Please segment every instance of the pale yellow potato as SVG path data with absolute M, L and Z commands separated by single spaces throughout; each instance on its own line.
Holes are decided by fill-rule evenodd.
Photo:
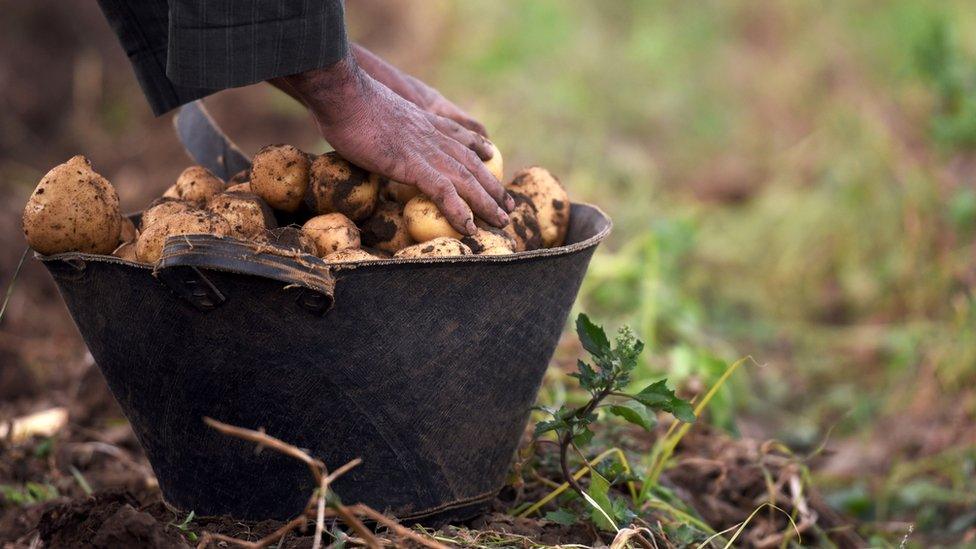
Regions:
M 461 242 L 468 246 L 475 255 L 485 255 L 487 250 L 506 249 L 512 254 L 516 246 L 515 240 L 508 234 L 504 230 L 488 226 L 478 228 L 474 235 L 465 236 L 461 238 Z
M 36 252 L 47 255 L 72 251 L 102 254 L 110 254 L 119 244 L 122 223 L 117 192 L 105 178 L 92 170 L 89 160 L 79 155 L 51 169 L 40 181 L 26 204 L 22 219 L 23 230 L 28 243 Z
M 523 194 L 534 204 L 541 232 L 542 246 L 549 247 L 559 246 L 563 244 L 569 224 L 570 208 L 569 196 L 562 184 L 546 169 L 539 167 L 530 167 L 517 172 L 512 181 L 506 186 L 509 191 Z
M 316 216 L 308 220 L 302 227 L 302 231 L 310 237 L 315 243 L 317 251 L 316 255 L 323 257 L 335 252 L 342 250 L 359 248 L 361 246 L 360 231 L 354 222 L 341 213 L 332 213 Z
M 381 258 L 364 250 L 356 248 L 348 248 L 330 253 L 323 257 L 323 260 L 330 263 L 338 263 L 360 261 L 381 259 Z
M 310 162 L 307 154 L 292 145 L 270 145 L 262 148 L 254 157 L 250 173 L 250 186 L 253 193 L 259 196 L 275 209 L 287 212 L 295 212 L 302 203 L 308 189 L 310 176 Z
M 406 204 L 409 200 L 421 194 L 420 189 L 413 185 L 409 185 L 390 180 L 386 178 L 381 190 L 381 196 L 387 200 L 397 202 L 401 204 Z
M 515 242 L 513 250 L 518 252 L 538 249 L 542 247 L 541 230 L 534 205 L 526 196 L 516 192 L 510 192 L 516 204 L 514 209 L 509 214 L 510 223 L 501 229 Z M 489 230 L 494 227 L 479 219 L 475 219 L 476 226 L 482 229 Z
M 252 239 L 268 230 L 277 226 L 273 213 L 268 205 L 259 197 L 253 194 L 227 191 L 214 196 L 208 204 L 207 209 L 227 220 L 231 227 L 234 235 L 244 239 Z
M 122 259 L 129 261 L 137 262 L 138 260 L 136 250 L 136 242 L 124 242 L 111 254 Z
M 156 263 L 161 257 L 166 238 L 170 236 L 193 234 L 211 234 L 217 236 L 230 236 L 232 232 L 231 225 L 222 217 L 206 210 L 194 210 L 166 216 L 146 227 L 136 242 L 136 255 L 139 261 L 149 263 Z
M 224 192 L 231 192 L 248 193 L 253 194 L 249 180 L 244 182 L 229 185 Z
M 202 206 L 214 196 L 223 191 L 225 185 L 224 181 L 202 166 L 192 166 L 185 169 L 178 178 L 175 184 L 175 193 L 179 199 Z
M 256 242 L 268 244 L 280 249 L 292 252 L 298 252 L 313 255 L 317 254 L 317 246 L 314 240 L 298 226 L 286 226 L 269 230 L 255 239 Z
M 138 237 L 139 232 L 132 220 L 125 215 L 121 216 L 120 237 L 120 242 L 125 243 L 130 243 L 135 241 Z
M 334 151 L 316 157 L 312 164 L 310 198 L 314 209 L 318 214 L 340 213 L 356 222 L 367 219 L 373 212 L 379 197 L 380 184 L 384 178 L 376 174 L 371 174 L 345 160 Z
M 404 206 L 397 202 L 381 201 L 374 213 L 362 226 L 363 230 L 362 239 L 364 244 L 390 253 L 394 253 L 401 249 L 416 243 L 409 233 L 404 215 Z
M 471 249 L 460 241 L 454 238 L 446 237 L 439 237 L 432 240 L 413 245 L 397 251 L 393 257 L 402 258 L 429 257 L 444 257 L 473 255 Z
M 503 164 L 503 158 L 501 153 L 497 146 L 493 143 L 491 143 L 493 154 L 492 158 L 483 162 L 490 173 L 496 177 L 499 181 L 503 180 L 504 173 Z
M 155 200 L 142 212 L 140 227 L 141 231 L 145 231 L 150 225 L 159 220 L 170 215 L 192 211 L 198 209 L 196 206 L 190 203 L 176 199 L 163 197 Z
M 410 200 L 404 207 L 404 217 L 408 231 L 413 239 L 418 242 L 424 242 L 440 237 L 447 237 L 458 239 L 463 235 L 456 231 L 434 202 L 424 195 L 419 195 Z
M 476 255 L 486 255 L 484 256 L 493 255 L 507 255 L 515 253 L 512 249 L 505 247 L 495 247 L 486 249 Z

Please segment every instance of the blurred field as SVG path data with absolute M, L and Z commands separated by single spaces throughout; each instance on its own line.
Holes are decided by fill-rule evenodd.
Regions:
M 976 543 L 976 87 L 976 10 L 964 0 L 682 2 L 630 0 L 594 3 L 582 0 L 389 2 L 357 0 L 348 5 L 352 34 L 469 109 L 488 126 L 509 167 L 542 164 L 560 176 L 576 199 L 600 204 L 615 220 L 616 232 L 594 263 L 578 307 L 610 325 L 632 324 L 651 345 L 645 378 L 667 374 L 691 392 L 713 382 L 729 360 L 750 354 L 757 364 L 741 371 L 712 407 L 712 422 L 734 433 L 783 440 L 799 452 L 813 454 L 815 483 L 837 507 L 862 520 L 862 534 L 896 546 L 911 527 L 910 545 Z M 5 287 L 24 247 L 18 219 L 23 204 L 41 173 L 74 153 L 85 153 L 120 190 L 124 207 L 134 211 L 169 184 L 186 163 L 170 129 L 169 116 L 153 120 L 120 50 L 94 5 L 0 1 L 5 16 L 0 24 L 0 198 L 0 277 Z M 83 369 L 84 349 L 44 270 L 30 263 L 22 274 L 0 330 L 0 361 L 29 364 L 36 373 L 36 392 L 65 390 L 62 368 Z M 260 144 L 287 141 L 312 151 L 325 150 L 299 108 L 271 89 L 256 87 L 223 93 L 212 101 L 227 130 L 253 152 Z M 543 398 L 558 401 L 565 378 L 554 375 Z

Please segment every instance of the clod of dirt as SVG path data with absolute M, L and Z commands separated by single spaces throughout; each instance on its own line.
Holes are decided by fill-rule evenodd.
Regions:
M 189 546 L 176 529 L 159 521 L 151 515 L 136 509 L 138 503 L 127 493 L 109 492 L 55 506 L 44 513 L 38 525 L 39 536 L 47 547 L 93 547 L 97 548 L 134 547 L 157 549 L 183 549 Z

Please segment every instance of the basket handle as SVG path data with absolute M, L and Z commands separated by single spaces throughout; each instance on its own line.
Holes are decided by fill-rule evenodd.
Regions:
M 206 275 L 204 271 L 210 270 L 255 276 L 278 281 L 284 284 L 283 290 L 295 293 L 297 303 L 310 312 L 319 316 L 330 310 L 334 302 L 335 281 L 327 265 L 317 258 L 308 254 L 294 253 L 250 242 L 204 234 L 169 236 L 165 242 L 162 255 L 155 269 L 155 274 L 177 294 L 202 311 L 212 310 L 226 301 L 226 297 Z

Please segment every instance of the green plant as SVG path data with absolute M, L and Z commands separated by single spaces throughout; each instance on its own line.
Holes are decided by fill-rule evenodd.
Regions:
M 51 500 L 60 496 L 59 492 L 55 486 L 45 483 L 29 482 L 22 486 L 6 485 L 0 485 L 0 493 L 6 502 L 18 506 L 26 506 Z
M 564 405 L 558 409 L 542 408 L 553 418 L 537 423 L 535 430 L 536 437 L 553 431 L 558 441 L 560 466 L 563 478 L 575 492 L 593 507 L 592 518 L 597 525 L 606 529 L 615 528 L 616 521 L 633 519 L 633 514 L 624 503 L 615 502 L 609 497 L 610 479 L 627 479 L 625 463 L 595 466 L 591 471 L 589 491 L 585 491 L 569 468 L 569 453 L 571 449 L 586 463 L 581 446 L 589 443 L 593 436 L 591 426 L 598 418 L 598 411 L 602 409 L 648 431 L 656 426 L 656 412 L 668 412 L 682 422 L 693 423 L 696 418 L 693 408 L 688 402 L 676 396 L 663 379 L 653 383 L 636 393 L 625 392 L 644 346 L 628 327 L 622 327 L 612 345 L 602 327 L 596 325 L 583 313 L 576 319 L 576 329 L 582 345 L 592 358 L 592 364 L 578 360 L 578 372 L 571 374 L 590 397 L 582 406 L 572 407 Z M 556 514 L 551 517 L 555 520 L 566 520 L 565 516 Z
M 189 541 L 193 542 L 197 541 L 198 537 L 196 533 L 190 530 L 190 525 L 195 517 L 195 511 L 191 511 L 179 522 L 171 521 L 168 525 L 173 527 L 180 531 Z

